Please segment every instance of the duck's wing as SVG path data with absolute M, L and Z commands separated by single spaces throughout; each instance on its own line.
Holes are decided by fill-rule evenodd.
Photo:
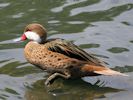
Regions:
M 85 51 L 81 49 L 77 46 L 71 42 L 69 41 L 67 41 L 63 39 L 50 39 L 46 41 L 44 46 L 51 51 L 60 53 L 70 57 L 73 58 L 80 60 L 85 61 L 92 64 L 99 66 L 103 66 L 104 64 L 105 63 L 101 61 L 97 58 L 91 54 L 86 52 Z

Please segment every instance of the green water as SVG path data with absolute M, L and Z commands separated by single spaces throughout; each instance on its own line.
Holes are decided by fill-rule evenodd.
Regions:
M 20 0 L 0 0 L 0 100 L 132 100 L 133 96 L 133 45 L 133 0 Z M 47 76 L 47 73 L 42 71 L 34 66 L 29 64 L 25 59 L 23 55 L 23 49 L 26 43 L 15 43 L 11 40 L 18 37 L 23 33 L 24 28 L 27 24 L 35 22 L 44 25 L 48 32 L 48 38 L 63 38 L 72 41 L 77 45 L 84 49 L 85 51 L 93 53 L 106 62 L 110 68 L 125 73 L 131 77 L 114 77 L 108 76 L 90 77 L 86 77 L 82 79 L 76 80 L 67 80 L 57 79 L 51 87 L 45 87 L 44 82 Z

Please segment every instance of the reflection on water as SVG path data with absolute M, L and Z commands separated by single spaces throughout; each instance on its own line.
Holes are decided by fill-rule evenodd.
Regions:
M 93 100 L 95 98 L 105 98 L 104 93 L 108 93 L 115 92 L 124 91 L 122 90 L 113 88 L 105 87 L 101 87 L 98 85 L 97 84 L 101 81 L 97 81 L 93 86 L 91 83 L 88 83 L 80 79 L 78 80 L 57 80 L 53 85 L 55 86 L 51 86 L 50 89 L 45 87 L 44 86 L 44 80 L 40 80 L 33 84 L 33 88 L 32 88 L 27 91 L 26 92 L 25 96 L 27 100 L 35 99 L 36 100 L 43 100 L 41 99 L 50 100 L 48 99 L 53 100 L 71 100 L 69 99 L 75 100 L 79 100 L 80 97 L 80 100 Z M 64 97 L 65 95 L 65 99 Z
M 28 0 L 29 1 L 24 0 L 20 2 L 16 0 L 1 0 L 0 5 L 0 44 L 0 99 L 3 100 L 24 100 L 22 99 L 31 100 L 78 100 L 109 99 L 113 97 L 113 99 L 121 100 L 121 96 L 124 100 L 132 98 L 133 88 L 132 89 L 133 81 L 133 59 L 133 33 L 132 35 L 133 29 L 133 1 L 131 0 L 67 0 L 46 0 L 42 1 Z M 52 86 L 48 88 L 44 87 L 44 82 L 47 76 L 47 73 L 42 71 L 34 66 L 26 62 L 23 55 L 23 49 L 26 43 L 15 43 L 11 40 L 19 36 L 23 33 L 23 29 L 27 24 L 37 22 L 44 25 L 48 31 L 48 38 L 63 38 L 72 41 L 86 51 L 91 53 L 102 59 L 107 63 L 109 67 L 115 70 L 128 74 L 131 77 L 106 77 L 102 76 L 96 77 L 87 77 L 82 79 L 76 80 L 64 80 L 60 79 L 56 80 Z
M 9 64 L 9 62 L 1 67 L 0 70 L 0 74 L 4 74 L 12 76 L 17 77 L 23 76 L 28 74 L 40 72 L 41 71 L 37 68 L 32 66 L 27 66 L 27 63 L 21 63 L 17 61 L 13 61 L 15 62 L 10 62 Z
M 133 40 L 129 41 L 132 43 L 133 43 Z
M 126 48 L 118 47 L 114 47 L 107 50 L 113 53 L 120 53 L 128 51 L 130 51 Z
M 99 44 L 95 44 L 91 43 L 93 44 L 82 44 L 78 46 L 83 49 L 88 48 L 98 48 L 99 46 Z

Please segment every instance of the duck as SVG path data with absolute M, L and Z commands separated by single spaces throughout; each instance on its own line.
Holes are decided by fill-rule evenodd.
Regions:
M 74 43 L 64 39 L 58 38 L 51 39 L 47 39 L 47 30 L 40 24 L 36 23 L 32 23 L 32 24 L 27 25 L 24 30 L 24 32 L 20 38 L 21 41 L 29 40 L 24 49 L 24 53 L 26 60 L 30 63 L 47 72 L 49 75 L 45 82 L 45 85 L 48 86 L 52 84 L 57 78 L 70 79 L 83 78 L 81 77 L 105 75 L 111 76 L 118 75 L 127 76 L 127 75 L 111 69 L 107 67 L 107 65 L 101 60 L 92 54 L 85 51 L 76 45 Z

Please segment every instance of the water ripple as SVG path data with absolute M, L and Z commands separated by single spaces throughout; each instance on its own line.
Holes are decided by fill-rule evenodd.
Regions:
M 71 12 L 70 16 L 74 16 L 84 12 L 89 12 L 102 11 L 110 9 L 114 7 L 116 7 L 127 4 L 130 4 L 128 3 L 133 4 L 133 1 L 132 0 L 128 0 L 124 1 L 124 0 L 123 1 L 117 0 L 101 0 L 100 4 L 99 2 L 95 4 L 83 7 L 79 7 L 71 10 Z
M 64 5 L 60 6 L 61 7 L 52 8 L 51 11 L 57 13 L 57 12 L 61 12 L 64 8 L 69 6 L 75 4 L 86 1 L 87 0 L 74 1 L 76 0 L 67 0 Z
M 4 8 L 10 5 L 10 3 L 0 3 L 0 9 L 3 8 Z

